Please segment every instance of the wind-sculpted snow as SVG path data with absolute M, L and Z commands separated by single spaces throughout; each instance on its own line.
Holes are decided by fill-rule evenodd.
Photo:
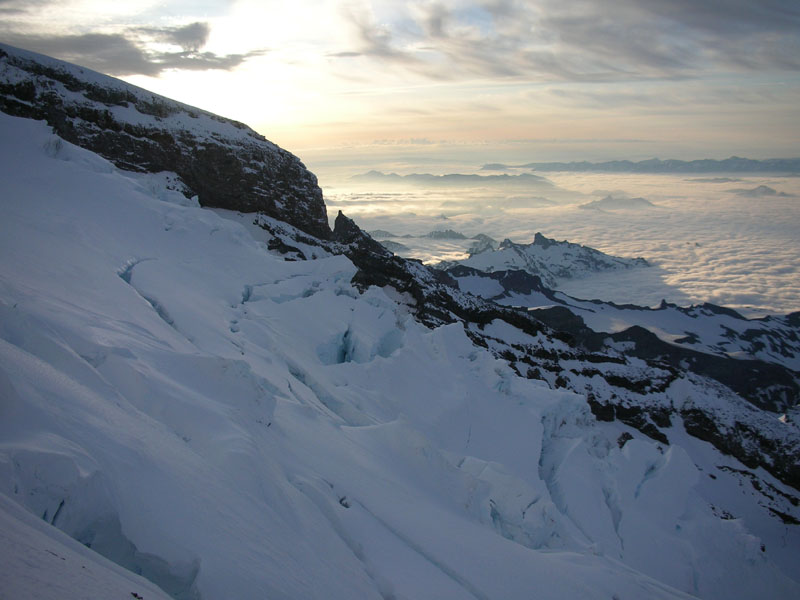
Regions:
M 584 396 L 518 375 L 520 364 L 494 355 L 492 337 L 514 344 L 570 349 L 549 330 L 536 333 L 531 317 L 449 288 L 445 279 L 417 263 L 398 260 L 340 217 L 332 243 L 293 234 L 290 225 L 226 213 L 172 203 L 170 194 L 129 177 L 102 159 L 67 144 L 61 159 L 47 153 L 54 134 L 42 123 L 0 115 L 0 178 L 4 182 L 0 240 L 0 491 L 29 514 L 1 510 L 11 536 L 41 518 L 24 551 L 31 560 L 0 561 L 0 596 L 21 589 L 50 589 L 46 550 L 64 554 L 63 577 L 75 578 L 94 598 L 110 585 L 123 597 L 156 597 L 109 574 L 94 583 L 86 578 L 68 543 L 49 545 L 54 527 L 127 568 L 139 571 L 176 598 L 531 598 L 705 598 L 796 597 L 800 592 L 795 565 L 800 539 L 795 526 L 772 515 L 743 473 L 751 474 L 774 499 L 770 509 L 796 520 L 792 488 L 686 434 L 677 420 L 664 430 L 672 446 L 651 439 L 623 422 L 597 420 Z M 705 389 L 683 379 L 685 407 Z M 481 324 L 464 323 L 469 315 L 498 316 Z

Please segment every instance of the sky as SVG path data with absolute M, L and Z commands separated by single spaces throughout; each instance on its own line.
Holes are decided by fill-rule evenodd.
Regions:
M 0 41 L 73 62 L 245 123 L 310 163 L 323 168 L 376 163 L 401 169 L 421 165 L 444 172 L 460 165 L 494 162 L 669 158 L 800 157 L 800 5 L 794 0 L 534 0 L 448 0 L 418 1 L 364 0 L 103 2 L 92 0 L 0 0 Z

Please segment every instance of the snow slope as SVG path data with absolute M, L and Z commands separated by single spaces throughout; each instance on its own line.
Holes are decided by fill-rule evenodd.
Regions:
M 170 596 L 149 581 L 111 562 L 30 513 L 4 495 L 0 495 L 0 559 L 3 565 L 3 578 L 0 582 L 0 592 L 3 598 L 35 598 L 39 600 L 80 600 L 88 598 L 102 598 L 126 600 L 130 598 L 146 598 L 150 600 L 169 600 Z
M 91 587 L 77 565 L 87 552 L 59 539 L 54 527 L 115 562 L 146 577 L 176 598 L 683 598 L 798 597 L 796 526 L 777 529 L 752 500 L 736 498 L 738 510 L 708 500 L 720 490 L 702 473 L 720 464 L 747 469 L 697 440 L 679 437 L 668 449 L 620 423 L 597 423 L 583 397 L 516 376 L 507 363 L 471 343 L 460 323 L 429 330 L 415 321 L 393 291 L 373 287 L 361 294 L 350 283 L 356 267 L 346 258 L 322 253 L 313 261 L 286 261 L 233 217 L 191 205 L 159 184 L 167 175 L 133 177 L 93 154 L 58 140 L 43 123 L 0 115 L 0 435 L 0 491 L 30 513 L 2 503 L 3 533 L 13 542 L 31 528 L 29 561 L 16 550 L 0 564 L 0 597 L 26 589 L 45 590 L 52 578 L 47 540 L 56 539 L 67 579 Z M 126 598 L 147 588 L 105 566 L 102 580 Z M 633 438 L 619 445 L 623 431 Z M 720 518 L 721 509 L 738 518 Z

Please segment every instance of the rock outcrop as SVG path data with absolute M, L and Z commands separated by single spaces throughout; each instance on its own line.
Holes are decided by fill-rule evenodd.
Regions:
M 186 196 L 197 196 L 201 205 L 250 212 L 261 212 L 289 223 L 306 232 L 326 240 L 330 234 L 325 205 L 316 178 L 297 157 L 273 144 L 247 126 L 151 93 L 113 78 L 50 58 L 0 44 L 0 111 L 16 116 L 45 120 L 59 136 L 68 141 L 97 153 L 123 169 L 144 172 L 172 171 L 183 181 Z

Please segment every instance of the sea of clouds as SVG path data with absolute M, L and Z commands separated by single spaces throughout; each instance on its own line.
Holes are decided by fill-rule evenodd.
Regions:
M 548 237 L 587 245 L 613 255 L 646 258 L 653 267 L 564 281 L 559 289 L 574 296 L 648 305 L 658 304 L 662 298 L 682 305 L 710 302 L 734 308 L 751 317 L 792 312 L 800 309 L 800 176 L 726 174 L 700 175 L 664 175 L 581 173 L 546 173 L 547 180 L 525 188 L 515 184 L 485 186 L 402 186 L 372 181 L 367 183 L 341 178 L 335 182 L 321 178 L 331 220 L 340 209 L 367 231 L 387 230 L 409 249 L 399 254 L 432 262 L 463 257 L 470 241 L 444 240 L 416 237 L 435 230 L 453 229 L 468 236 L 484 233 L 499 241 L 505 238 L 521 243 L 531 242 L 536 231 Z

